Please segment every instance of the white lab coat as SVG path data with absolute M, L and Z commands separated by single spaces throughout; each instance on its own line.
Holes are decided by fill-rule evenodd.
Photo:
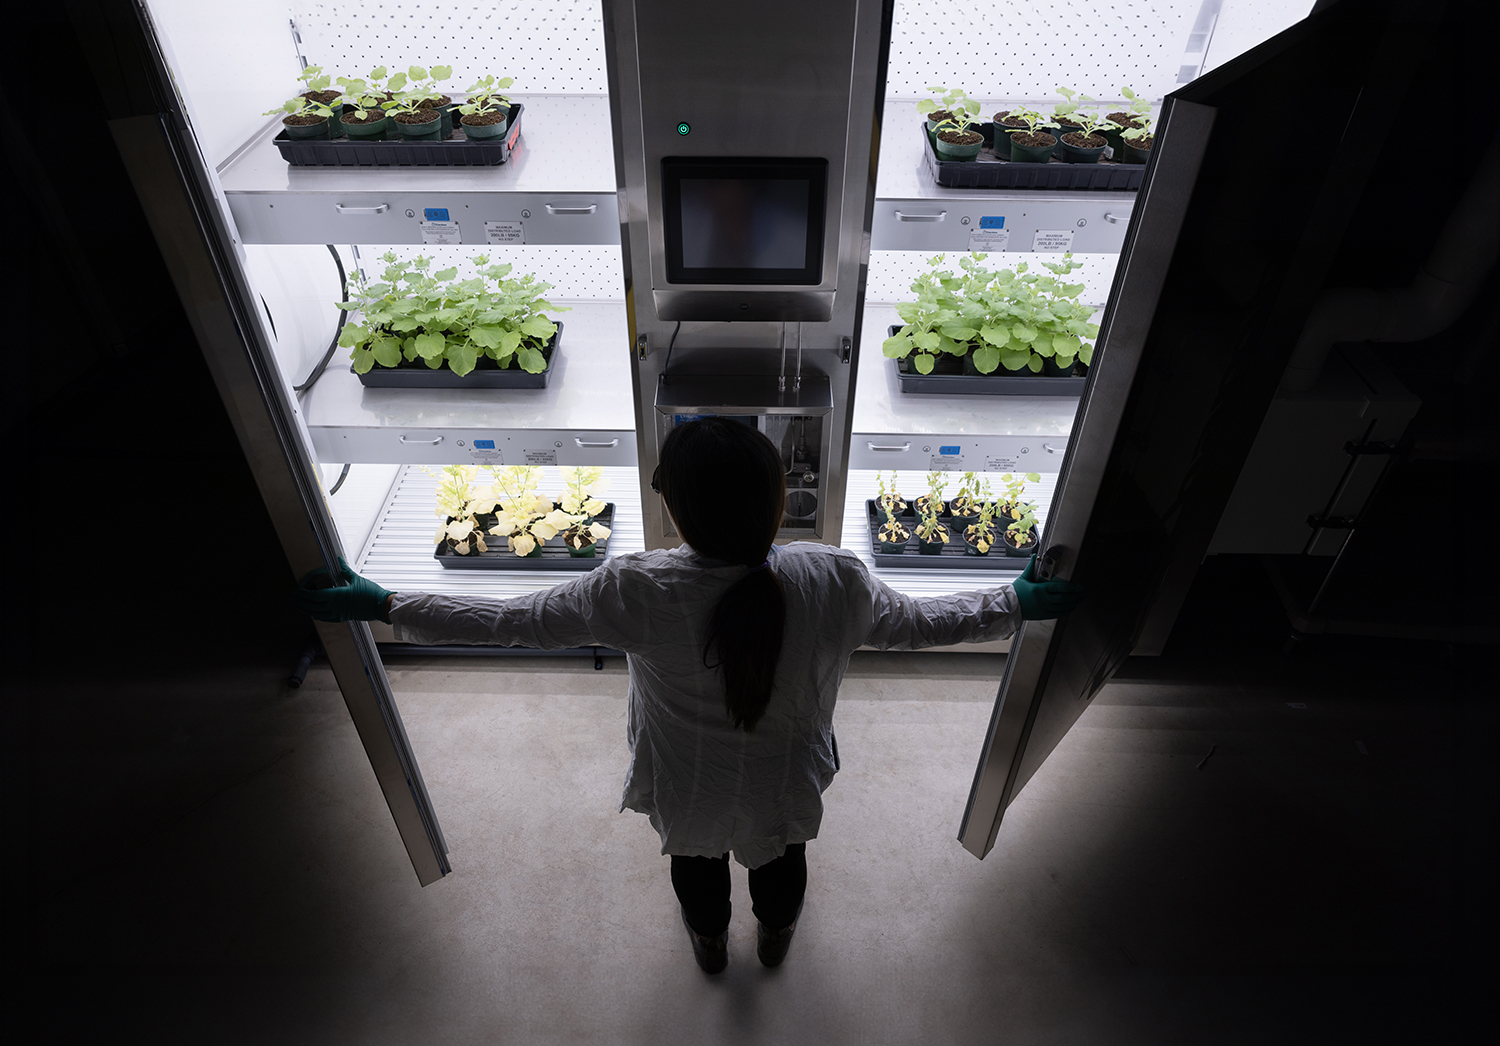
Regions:
M 823 811 L 821 797 L 840 765 L 831 717 L 851 653 L 860 646 L 906 649 L 1009 637 L 1019 626 L 1022 617 L 1011 585 L 935 598 L 912 598 L 886 587 L 849 551 L 820 544 L 798 543 L 772 549 L 771 567 L 781 579 L 787 605 L 785 637 L 769 708 L 752 733 L 733 728 L 724 709 L 721 675 L 704 665 L 703 648 L 711 613 L 721 594 L 748 568 L 702 557 L 687 547 L 611 557 L 600 568 L 547 590 L 507 600 L 414 593 L 396 593 L 389 616 L 398 639 L 415 644 L 468 643 L 555 649 L 601 645 L 626 652 L 630 679 L 627 735 L 632 756 L 620 808 L 646 813 L 661 837 L 663 854 L 716 857 L 728 851 L 751 869 L 781 856 L 787 845 L 816 838 Z

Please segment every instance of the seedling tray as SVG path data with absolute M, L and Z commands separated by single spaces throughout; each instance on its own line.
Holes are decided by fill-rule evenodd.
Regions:
M 433 370 L 416 361 L 392 368 L 377 366 L 357 376 L 364 386 L 379 388 L 463 389 L 546 389 L 557 361 L 563 324 L 559 322 L 556 331 L 542 351 L 548 364 L 542 372 L 533 374 L 514 366 L 507 368 L 477 366 L 468 375 L 460 376 L 445 366 Z
M 1002 549 L 1003 543 L 996 545 L 987 555 L 972 555 L 967 552 L 961 535 L 953 525 L 951 514 L 943 513 L 938 518 L 949 529 L 950 539 L 938 555 L 924 555 L 919 550 L 919 541 L 914 530 L 916 521 L 914 510 L 909 506 L 905 512 L 898 514 L 898 519 L 913 531 L 905 553 L 893 554 L 882 552 L 878 534 L 881 524 L 874 499 L 866 499 L 868 529 L 871 542 L 871 553 L 876 565 L 881 567 L 927 569 L 970 569 L 978 571 L 1000 571 L 1018 574 L 1025 570 L 1030 554 L 1025 557 L 1007 556 Z
M 507 161 L 520 134 L 523 106 L 518 103 L 511 107 L 506 133 L 499 137 L 469 140 L 455 118 L 453 134 L 444 141 L 414 141 L 401 139 L 395 130 L 386 132 L 392 137 L 382 140 L 353 140 L 343 136 L 326 140 L 290 139 L 283 129 L 272 140 L 288 164 L 298 166 L 376 167 L 405 166 L 440 167 L 501 165 Z
M 539 556 L 522 558 L 508 549 L 505 538 L 487 535 L 486 541 L 491 551 L 468 555 L 455 554 L 444 542 L 438 546 L 433 554 L 443 568 L 460 570 L 586 571 L 602 566 L 607 555 L 608 538 L 598 541 L 594 557 L 574 557 L 564 542 L 564 531 L 544 543 Z M 614 503 L 607 504 L 593 519 L 612 528 Z M 477 517 L 486 531 L 494 524 L 494 515 L 482 515 Z
M 1086 382 L 1086 377 L 1048 377 L 1032 374 L 1023 377 L 997 373 L 989 375 L 935 374 L 923 375 L 916 371 L 908 359 L 890 359 L 895 370 L 901 392 L 905 394 L 938 395 L 977 395 L 1040 396 L 1080 398 Z M 888 336 L 893 336 L 901 329 L 901 325 L 893 325 L 888 330 Z
M 994 126 L 992 122 L 980 123 L 978 128 L 985 140 L 978 157 L 971 161 L 951 161 L 938 159 L 923 123 L 918 122 L 917 131 L 922 137 L 925 160 L 930 173 L 938 185 L 955 188 L 1103 191 L 1127 191 L 1139 189 L 1146 166 L 1102 160 L 1094 164 L 1064 163 L 1055 156 L 1047 163 L 1022 163 L 1000 159 L 993 152 Z

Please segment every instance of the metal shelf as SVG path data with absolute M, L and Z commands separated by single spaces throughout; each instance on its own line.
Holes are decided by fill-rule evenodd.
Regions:
M 1001 217 L 1009 234 L 1008 252 L 1031 252 L 1037 232 L 1056 231 L 1071 233 L 1070 249 L 1076 252 L 1119 253 L 1135 200 L 1135 192 L 1040 192 L 1009 190 L 951 189 L 936 185 L 927 168 L 917 127 L 922 118 L 914 101 L 889 101 L 885 105 L 871 243 L 873 250 L 928 250 L 963 251 L 971 249 L 970 233 L 979 232 L 981 217 Z
M 1079 401 L 1075 398 L 970 395 L 934 397 L 901 393 L 894 371 L 881 349 L 888 327 L 900 322 L 893 306 L 868 304 L 864 313 L 849 465 L 850 469 L 879 469 L 1004 471 L 1022 468 L 1038 472 L 1059 470 Z
M 302 411 L 319 461 L 446 464 L 451 462 L 634 465 L 637 457 L 625 306 L 622 302 L 564 302 L 573 310 L 557 315 L 564 325 L 561 353 L 546 390 L 439 390 L 366 388 L 350 370 L 344 353 L 337 354 L 320 380 L 301 398 Z M 475 446 L 475 441 L 493 441 L 493 449 Z
M 218 175 L 243 243 L 360 243 L 390 245 L 423 243 L 421 224 L 426 208 L 444 208 L 458 225 L 463 244 L 484 245 L 487 221 L 520 222 L 527 244 L 618 244 L 619 233 L 608 98 L 595 96 L 517 95 L 525 107 L 521 136 L 509 161 L 496 167 L 314 168 L 289 166 L 272 142 L 279 125 L 273 117 L 259 134 L 220 165 Z

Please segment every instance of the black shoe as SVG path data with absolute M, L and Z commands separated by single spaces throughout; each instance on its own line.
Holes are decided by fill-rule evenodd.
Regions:
M 801 911 L 800 903 L 797 914 L 791 924 L 778 931 L 770 931 L 762 924 L 757 921 L 757 954 L 760 961 L 765 967 L 774 967 L 780 965 L 785 958 L 794 934 Z
M 727 966 L 728 961 L 727 946 L 727 929 L 715 937 L 700 935 L 689 925 L 683 912 L 683 922 L 688 931 L 692 944 L 696 962 L 705 973 L 716 974 L 723 971 Z

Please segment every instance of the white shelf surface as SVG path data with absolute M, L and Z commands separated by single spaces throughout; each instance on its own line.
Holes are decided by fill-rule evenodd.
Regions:
M 901 393 L 892 362 L 881 353 L 889 326 L 901 323 L 893 306 L 871 305 L 865 309 L 860 349 L 860 368 L 855 397 L 850 463 L 852 469 L 900 468 L 926 471 L 942 446 L 958 446 L 963 469 L 1002 471 L 1019 468 L 1037 472 L 1058 471 L 1079 404 L 1076 398 L 971 395 L 933 396 Z M 870 444 L 880 447 L 907 447 L 906 451 L 872 451 Z
M 438 518 L 434 512 L 436 479 L 418 466 L 401 466 L 367 535 L 357 549 L 355 570 L 394 591 L 421 591 L 509 598 L 545 589 L 578 576 L 576 572 L 516 570 L 444 570 L 433 556 Z M 1016 560 L 1012 571 L 917 568 L 895 569 L 875 568 L 864 518 L 864 501 L 876 495 L 876 473 L 859 469 L 850 473 L 842 546 L 854 550 L 878 578 L 896 590 L 914 596 L 930 596 L 994 586 L 1008 582 L 1025 567 L 1025 560 Z M 638 472 L 633 468 L 609 467 L 605 471 L 612 484 L 604 498 L 616 504 L 610 547 L 611 556 L 643 550 L 644 544 Z M 339 513 L 339 500 L 348 492 L 352 500 L 367 501 L 370 492 L 347 484 L 331 500 L 347 545 L 353 551 L 364 518 L 356 512 Z M 1039 520 L 1045 521 L 1057 475 L 1042 473 L 1041 482 L 1029 485 L 1028 496 L 1040 505 Z M 562 490 L 560 473 L 547 469 L 540 492 L 556 496 Z M 925 482 L 925 474 L 910 473 L 904 486 L 907 497 L 914 497 Z M 950 478 L 948 494 L 954 493 L 958 476 Z M 376 473 L 366 470 L 366 478 L 377 481 Z M 999 475 L 988 475 L 998 490 Z M 346 515 L 352 529 L 344 531 Z
M 916 101 L 892 100 L 885 104 L 871 244 L 872 250 L 969 250 L 969 233 L 979 230 L 981 217 L 1001 217 L 1009 234 L 1007 252 L 1031 252 L 1038 231 L 1071 231 L 1074 252 L 1119 253 L 1136 197 L 1136 192 L 1053 191 L 949 188 L 937 185 L 927 169 Z
M 559 354 L 547 389 L 379 389 L 362 386 L 340 349 L 316 384 L 302 397 L 302 409 L 320 462 L 381 462 L 441 464 L 475 460 L 474 439 L 493 439 L 503 464 L 525 463 L 524 451 L 556 452 L 556 464 L 593 464 L 631 466 L 636 462 L 635 422 L 625 308 L 622 302 L 567 302 L 572 311 L 554 315 L 563 326 Z
M 600 96 L 554 95 L 516 95 L 523 107 L 521 137 L 506 164 L 478 167 L 298 167 L 286 163 L 272 140 L 280 127 L 275 118 L 220 166 L 219 178 L 244 243 L 421 243 L 424 208 L 443 207 L 458 224 L 464 244 L 486 244 L 485 221 L 521 221 L 526 244 L 619 243 L 615 177 L 608 98 Z M 591 213 L 550 213 L 547 205 L 572 208 L 595 207 Z

